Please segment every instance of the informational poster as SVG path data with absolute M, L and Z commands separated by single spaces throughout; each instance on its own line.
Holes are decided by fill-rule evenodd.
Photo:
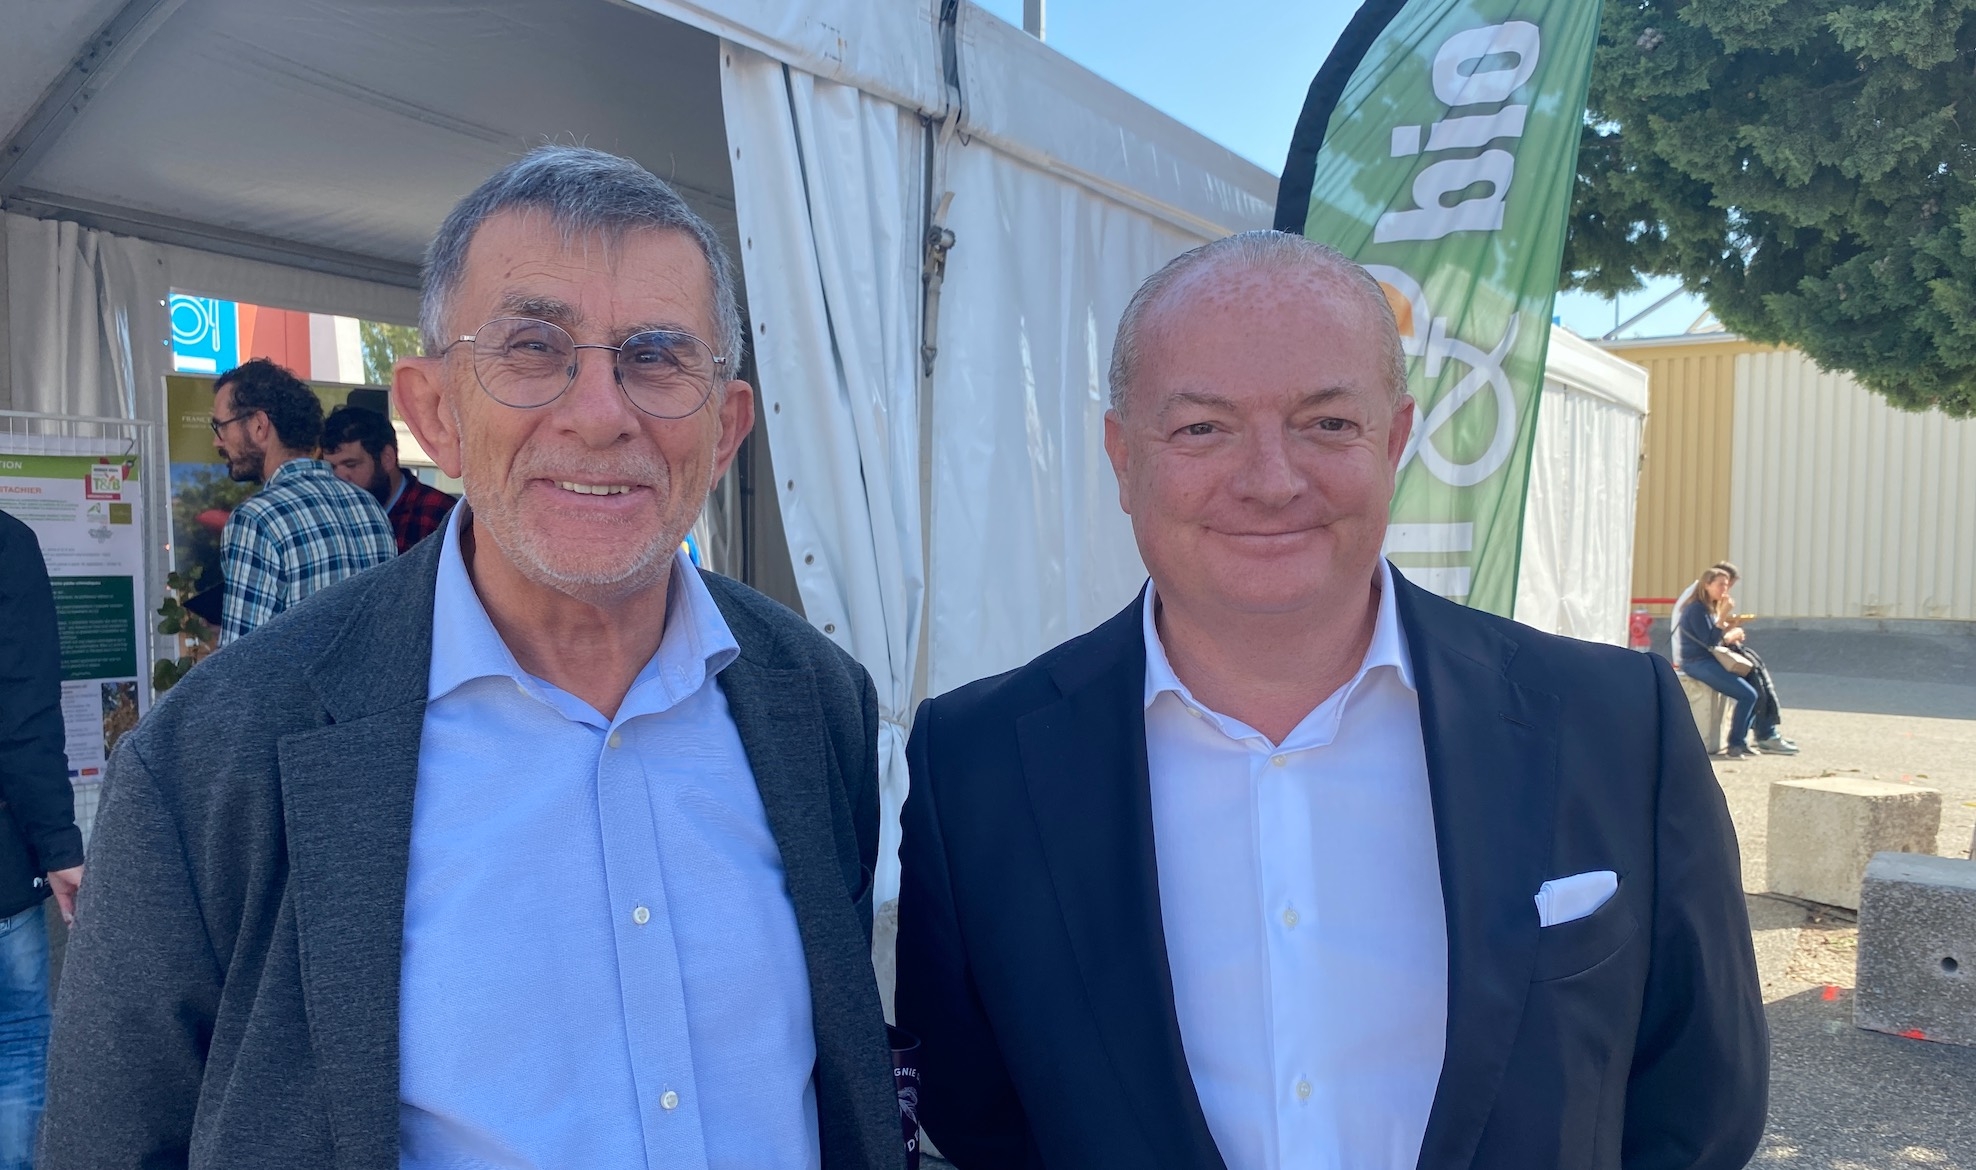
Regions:
M 1386 549 L 1410 580 L 1449 597 L 1507 617 L 1513 609 L 1532 442 L 1601 5 L 1598 0 L 1366 0 L 1312 84 L 1284 169 L 1275 226 L 1333 245 L 1358 261 L 1381 283 L 1395 311 L 1418 413 L 1401 468 Z
M 133 728 L 149 704 L 146 657 L 148 618 L 144 605 L 145 551 L 137 457 L 0 453 L 0 508 L 27 524 L 36 534 L 51 579 L 58 621 L 62 667 L 62 698 L 70 779 L 79 785 L 101 781 L 108 756 L 121 735 Z
M 167 377 L 167 441 L 170 493 L 172 501 L 170 523 L 173 569 L 195 582 L 201 591 L 220 587 L 220 538 L 227 518 L 235 507 L 261 489 L 258 483 L 233 481 L 218 453 L 210 425 L 214 399 L 213 378 L 180 374 Z M 347 402 L 353 387 L 311 384 L 326 414 Z

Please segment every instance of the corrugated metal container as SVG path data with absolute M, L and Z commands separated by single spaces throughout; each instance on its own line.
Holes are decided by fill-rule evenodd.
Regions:
M 1728 500 L 1728 555 L 1745 573 L 1737 594 L 1741 607 L 1772 616 L 1976 620 L 1976 421 L 1899 411 L 1846 375 L 1823 372 L 1800 352 L 1741 352 L 1734 357 L 1734 469 Z M 1663 417 L 1657 381 L 1649 436 Z
M 1648 370 L 1650 407 L 1644 438 L 1633 556 L 1632 597 L 1672 599 L 1694 579 L 1698 569 L 1732 556 L 1730 514 L 1735 425 L 1735 371 L 1738 358 L 1771 349 L 1726 334 L 1605 343 L 1605 349 Z

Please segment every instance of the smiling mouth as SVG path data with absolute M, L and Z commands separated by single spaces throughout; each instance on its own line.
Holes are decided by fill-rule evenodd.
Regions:
M 625 494 L 635 489 L 636 485 L 618 484 L 588 484 L 571 481 L 555 481 L 560 489 L 578 494 L 601 496 L 607 496 Z

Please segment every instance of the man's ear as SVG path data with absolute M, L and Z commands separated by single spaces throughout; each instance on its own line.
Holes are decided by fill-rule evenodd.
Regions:
M 746 381 L 733 380 L 726 383 L 719 405 L 718 414 L 721 430 L 716 446 L 713 478 L 716 483 L 729 468 L 756 421 L 754 391 Z
M 1390 467 L 1397 473 L 1416 422 L 1416 402 L 1410 394 L 1403 394 L 1395 407 L 1388 439 Z
M 257 449 L 265 451 L 280 440 L 268 414 L 264 411 L 256 411 L 242 421 L 248 436 Z
M 1110 409 L 1104 416 L 1103 444 L 1113 469 L 1118 488 L 1120 508 L 1129 516 L 1132 512 L 1129 487 L 1129 453 L 1124 433 L 1122 417 L 1117 409 Z
M 462 440 L 453 412 L 446 408 L 442 359 L 426 357 L 401 358 L 394 367 L 392 401 L 425 452 L 448 477 L 459 479 L 463 471 Z

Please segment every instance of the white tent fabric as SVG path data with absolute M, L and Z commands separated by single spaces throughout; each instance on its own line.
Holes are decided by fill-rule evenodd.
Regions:
M 134 419 L 158 417 L 147 396 L 137 389 L 157 385 L 169 368 L 169 350 L 155 339 L 170 335 L 163 299 L 169 291 L 167 263 L 162 246 L 84 229 L 72 223 L 5 215 L 11 372 L 14 408 L 28 411 Z
M 945 274 L 933 399 L 930 695 L 1013 668 L 1053 645 L 1095 626 L 1130 600 L 1145 575 L 1101 440 L 1108 391 L 1106 376 L 1117 321 L 1138 284 L 1172 256 L 1205 240 L 1096 194 L 1085 186 L 1026 165 L 979 139 L 952 147 L 946 173 L 954 198 L 948 222 L 957 237 Z
M 1627 645 L 1637 482 L 1647 398 L 1647 371 L 1608 354 L 1562 329 L 1553 327 L 1527 489 L 1515 619 L 1548 632 L 1618 645 Z
M 638 6 L 718 36 L 733 46 L 749 48 L 819 79 L 833 81 L 917 112 L 938 113 L 946 103 L 935 0 L 757 0 L 628 0 Z
M 76 223 L 0 213 L 0 230 L 5 230 L 10 376 L 16 410 L 162 421 L 161 379 L 170 372 L 168 296 L 175 291 L 215 295 L 301 311 L 340 313 L 402 324 L 417 321 L 417 294 L 409 289 L 146 241 L 80 227 Z
M 1014 27 L 964 0 L 956 13 L 962 94 L 960 134 L 944 140 L 936 169 L 954 198 L 945 221 L 956 237 L 942 285 L 932 394 L 929 695 L 1009 669 L 1102 621 L 1130 600 L 1145 576 L 1102 443 L 1109 360 L 1117 321 L 1136 286 L 1175 254 L 1214 238 L 1270 224 L 1275 178 L 1113 87 Z
M 897 896 L 897 820 L 908 787 L 905 754 L 924 593 L 919 508 L 919 227 L 924 215 L 924 135 L 917 117 L 886 100 L 804 73 L 745 47 L 723 44 L 721 77 L 760 392 L 760 409 L 775 455 L 778 498 L 805 615 L 870 670 L 880 703 L 881 836 L 875 905 Z

